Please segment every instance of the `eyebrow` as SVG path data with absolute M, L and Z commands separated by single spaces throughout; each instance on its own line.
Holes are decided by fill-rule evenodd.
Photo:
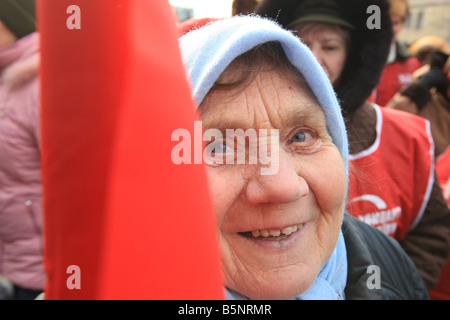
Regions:
M 327 36 L 323 38 L 322 37 L 322 41 L 342 41 L 344 40 L 340 37 L 335 35 L 330 35 L 328 36 Z
M 283 121 L 283 127 L 290 128 L 303 125 L 309 126 L 314 125 L 326 127 L 326 118 L 322 107 L 316 103 L 312 102 L 312 103 L 303 104 L 302 106 L 296 106 L 288 107 L 289 116 L 281 121 Z M 225 117 L 208 115 L 208 112 L 201 114 L 201 119 L 205 129 L 217 129 L 225 134 L 226 129 L 232 129 L 234 130 L 241 129 L 245 130 L 250 128 L 254 128 L 254 124 L 250 125 L 244 118 L 236 119 Z
M 283 124 L 285 128 L 289 128 L 289 129 L 302 126 L 309 127 L 317 129 L 322 129 L 328 131 L 326 117 L 324 113 L 323 108 L 316 104 L 312 103 L 307 105 L 303 105 L 301 111 L 298 107 L 296 109 L 287 120 L 285 120 Z
M 202 123 L 205 129 L 217 129 L 223 133 L 225 133 L 227 129 L 231 129 L 235 130 L 240 129 L 247 130 L 245 129 L 253 128 L 253 126 L 249 126 L 249 123 L 242 119 L 237 120 L 233 119 L 225 120 L 221 120 L 220 117 L 216 118 L 209 117 L 203 118 L 202 116 Z

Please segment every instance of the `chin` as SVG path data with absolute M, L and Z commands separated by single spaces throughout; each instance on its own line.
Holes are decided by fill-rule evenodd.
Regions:
M 316 278 L 317 274 L 305 274 L 301 271 L 276 277 L 272 279 L 265 279 L 265 281 L 253 281 L 247 286 L 226 286 L 230 289 L 252 300 L 288 300 L 296 297 L 308 290 Z

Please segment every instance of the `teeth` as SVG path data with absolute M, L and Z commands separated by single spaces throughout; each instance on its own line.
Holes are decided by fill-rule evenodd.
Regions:
M 252 237 L 256 238 L 258 237 L 262 237 L 266 238 L 270 236 L 275 237 L 277 237 L 283 234 L 287 236 L 303 228 L 303 224 L 297 224 L 299 225 L 290 226 L 285 228 L 281 230 L 256 230 L 251 232 L 252 236 Z
M 283 234 L 288 235 L 289 235 L 294 232 L 298 230 L 296 229 L 299 227 L 295 226 L 291 226 L 291 227 L 284 228 L 282 231 Z
M 260 235 L 263 237 L 268 237 L 269 235 L 269 231 L 267 230 L 260 230 Z
M 281 232 L 280 230 L 269 230 L 269 235 L 271 236 L 276 236 L 274 237 L 279 236 L 280 236 Z

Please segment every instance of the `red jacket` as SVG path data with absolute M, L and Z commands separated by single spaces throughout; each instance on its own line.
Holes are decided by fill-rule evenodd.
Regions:
M 450 208 L 450 146 L 437 158 L 436 165 L 436 170 L 439 182 L 440 185 L 443 191 L 444 197 L 446 200 Z
M 437 159 L 436 166 L 436 170 L 439 182 L 443 191 L 445 198 L 450 208 L 450 147 L 448 147 L 446 151 Z M 441 272 L 441 276 L 440 280 L 438 284 L 434 289 L 430 291 L 430 297 L 433 299 L 450 300 L 450 257 L 449 260 L 443 268 Z
M 386 64 L 380 79 L 378 86 L 373 93 L 373 102 L 381 106 L 385 106 L 395 94 L 407 85 L 411 83 L 413 79 L 412 75 L 414 71 L 421 67 L 419 60 L 413 56 L 405 57 L 399 54 L 401 56 L 397 60 L 390 64 Z

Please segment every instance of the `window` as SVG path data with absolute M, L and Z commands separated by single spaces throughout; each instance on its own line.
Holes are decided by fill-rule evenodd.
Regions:
M 416 29 L 421 29 L 423 25 L 423 15 L 424 17 L 423 11 L 420 11 L 418 14 L 416 24 Z
M 412 16 L 413 15 L 409 14 L 406 21 L 405 28 L 409 29 L 411 27 L 412 21 Z
M 177 14 L 177 15 L 179 22 L 182 22 L 191 18 L 194 16 L 194 10 L 190 8 L 175 7 Z

